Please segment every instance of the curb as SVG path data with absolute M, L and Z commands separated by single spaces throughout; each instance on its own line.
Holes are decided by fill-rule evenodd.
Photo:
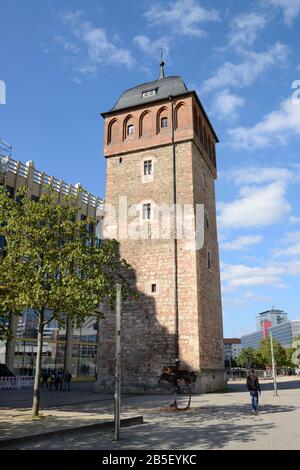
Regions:
M 95 423 L 87 425 L 79 426 L 75 428 L 65 428 L 27 436 L 21 436 L 13 438 L 4 439 L 0 439 L 0 448 L 6 447 L 17 444 L 28 442 L 33 442 L 42 438 L 59 436 L 62 434 L 74 435 L 83 432 L 103 430 L 110 430 L 114 428 L 114 421 L 107 421 L 100 423 Z M 127 418 L 121 419 L 121 427 L 126 427 L 143 424 L 143 416 L 135 416 L 137 417 Z

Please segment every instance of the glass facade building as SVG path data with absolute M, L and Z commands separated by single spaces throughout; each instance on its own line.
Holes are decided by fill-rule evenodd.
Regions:
M 68 368 L 73 377 L 95 377 L 96 371 L 97 341 L 98 321 L 96 317 L 90 317 L 80 326 L 74 327 L 72 337 L 67 339 L 66 329 L 60 329 L 56 320 L 49 323 L 45 329 L 42 356 L 42 368 L 47 371 L 64 369 L 67 346 L 71 348 L 71 359 Z M 18 319 L 15 343 L 15 351 L 13 368 L 15 375 L 34 375 L 35 369 L 35 362 L 37 350 L 37 316 L 30 308 L 22 313 L 24 314 Z
M 68 324 L 65 328 L 59 327 L 57 321 L 53 321 L 46 326 L 44 337 L 42 367 L 47 370 L 60 369 L 69 370 L 73 377 L 95 377 L 96 371 L 98 328 L 98 322 L 95 317 L 91 316 L 81 325 L 76 326 Z M 101 223 L 103 216 L 103 200 L 81 189 L 79 184 L 75 185 L 68 184 L 63 181 L 37 170 L 34 166 L 34 162 L 30 161 L 25 164 L 11 158 L 11 148 L 3 145 L 0 138 L 0 184 L 5 186 L 10 198 L 16 198 L 17 189 L 21 186 L 27 186 L 32 200 L 38 201 L 46 185 L 51 184 L 55 191 L 59 193 L 59 201 L 63 201 L 63 196 L 71 194 L 77 196 L 81 202 L 77 217 L 81 220 L 85 220 L 89 217 L 96 221 L 88 226 L 89 231 L 95 230 L 97 235 L 101 230 Z M 14 337 L 6 342 L 0 342 L 0 364 L 6 364 L 9 369 L 17 375 L 34 375 L 37 350 L 37 318 L 34 310 L 28 309 L 20 316 L 12 315 L 10 326 Z M 5 249 L 5 239 L 0 233 L 0 256 Z
M 272 332 L 273 337 L 284 347 L 291 347 L 294 340 L 297 336 L 300 336 L 300 320 L 291 320 L 277 325 L 268 329 L 269 332 Z M 257 349 L 260 347 L 260 343 L 263 338 L 263 331 L 257 331 L 255 332 L 241 337 L 241 341 L 242 349 L 249 348 Z

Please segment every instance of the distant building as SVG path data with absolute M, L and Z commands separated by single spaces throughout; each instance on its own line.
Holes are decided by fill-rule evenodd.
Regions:
M 275 326 L 268 328 L 268 332 L 272 332 L 273 337 L 284 347 L 291 347 L 295 337 L 300 336 L 300 320 L 291 320 L 280 323 Z M 260 343 L 263 338 L 263 331 L 261 330 L 241 337 L 241 345 L 242 349 L 249 348 L 257 349 L 260 347 Z
M 96 376 L 96 361 L 98 342 L 98 318 L 91 316 L 79 328 L 68 324 L 67 328 L 61 328 L 57 321 L 50 322 L 45 329 L 42 356 L 42 367 L 48 369 L 66 368 L 76 377 Z M 99 234 L 103 210 L 103 200 L 85 191 L 79 191 L 79 184 L 74 186 L 36 169 L 33 162 L 22 163 L 11 158 L 11 147 L 0 139 L 0 185 L 4 185 L 10 197 L 16 199 L 19 186 L 27 186 L 32 200 L 37 202 L 44 190 L 44 185 L 51 184 L 58 195 L 58 204 L 63 199 L 64 195 L 72 194 L 79 197 L 81 201 L 78 212 L 78 220 L 85 220 L 89 217 L 95 220 L 93 227 Z M 5 364 L 17 375 L 34 375 L 35 361 L 37 353 L 37 318 L 35 312 L 31 309 L 26 309 L 21 316 L 11 316 L 10 327 L 13 333 L 13 338 L 8 341 L 0 341 L 0 363 Z M 0 235 L 0 254 L 6 243 L 5 238 Z
M 223 339 L 224 349 L 224 361 L 232 359 L 236 360 L 242 350 L 241 343 L 241 339 L 239 338 L 225 338 Z
M 269 310 L 259 313 L 257 317 L 256 318 L 256 330 L 262 330 L 264 322 L 266 321 L 270 322 L 272 327 L 288 321 L 288 314 L 280 310 L 272 308 L 273 309 Z

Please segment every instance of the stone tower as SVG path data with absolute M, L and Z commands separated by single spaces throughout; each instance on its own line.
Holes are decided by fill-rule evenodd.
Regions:
M 215 148 L 218 138 L 195 91 L 189 91 L 179 76 L 165 77 L 162 69 L 160 79 L 137 86 L 124 92 L 111 110 L 102 114 L 105 120 L 104 141 L 104 152 L 107 162 L 105 203 L 116 208 L 115 237 L 120 240 L 121 256 L 130 263 L 134 271 L 134 283 L 142 294 L 140 300 L 124 302 L 122 308 L 122 391 L 150 392 L 158 389 L 158 378 L 164 365 L 179 363 L 179 367 L 199 371 L 195 391 L 215 390 L 224 386 L 223 360 L 223 338 L 219 260 L 217 235 L 214 181 L 217 177 Z M 175 202 L 180 206 L 188 204 L 195 208 L 197 203 L 204 205 L 204 245 L 202 249 L 186 249 L 186 240 L 158 236 L 150 222 L 156 209 L 162 205 L 172 206 Z M 106 306 L 99 334 L 99 351 L 97 389 L 110 390 L 114 383 L 114 313 Z M 130 209 L 134 204 L 141 221 L 143 236 L 138 239 L 132 239 L 120 210 L 127 205 Z M 128 225 L 137 216 L 128 212 Z M 172 234 L 176 230 L 172 216 Z

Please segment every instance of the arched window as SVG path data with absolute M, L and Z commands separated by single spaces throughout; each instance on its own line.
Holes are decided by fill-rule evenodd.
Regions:
M 193 120 L 194 132 L 198 135 L 199 135 L 197 119 L 197 112 L 195 107 L 193 107 Z
M 204 146 L 206 151 L 208 152 L 208 148 L 207 133 L 205 127 L 204 128 L 203 132 L 204 138 L 203 137 L 204 142 Z
M 119 123 L 117 119 L 113 119 L 108 125 L 107 144 L 118 142 L 119 138 L 120 140 L 119 129 Z
M 123 140 L 125 140 L 133 137 L 135 132 L 134 131 L 134 122 L 133 117 L 132 115 L 128 115 L 124 120 L 123 125 Z
M 175 129 L 183 129 L 187 127 L 188 121 L 187 111 L 186 107 L 184 103 L 180 103 L 176 106 L 175 111 Z
M 157 134 L 162 130 L 166 129 L 168 126 L 168 112 L 167 107 L 164 106 L 158 110 L 156 117 L 156 132 Z
M 134 125 L 132 124 L 128 124 L 127 127 L 127 136 L 133 135 L 134 133 Z
M 162 117 L 161 120 L 161 128 L 167 128 L 168 126 L 168 118 L 166 117 Z
M 198 125 L 199 129 L 198 134 L 201 142 L 203 145 L 203 130 L 202 121 L 200 117 L 199 116 Z
M 142 137 L 146 137 L 152 135 L 153 135 L 153 121 L 152 114 L 150 111 L 146 110 L 141 114 L 139 122 L 139 136 Z

